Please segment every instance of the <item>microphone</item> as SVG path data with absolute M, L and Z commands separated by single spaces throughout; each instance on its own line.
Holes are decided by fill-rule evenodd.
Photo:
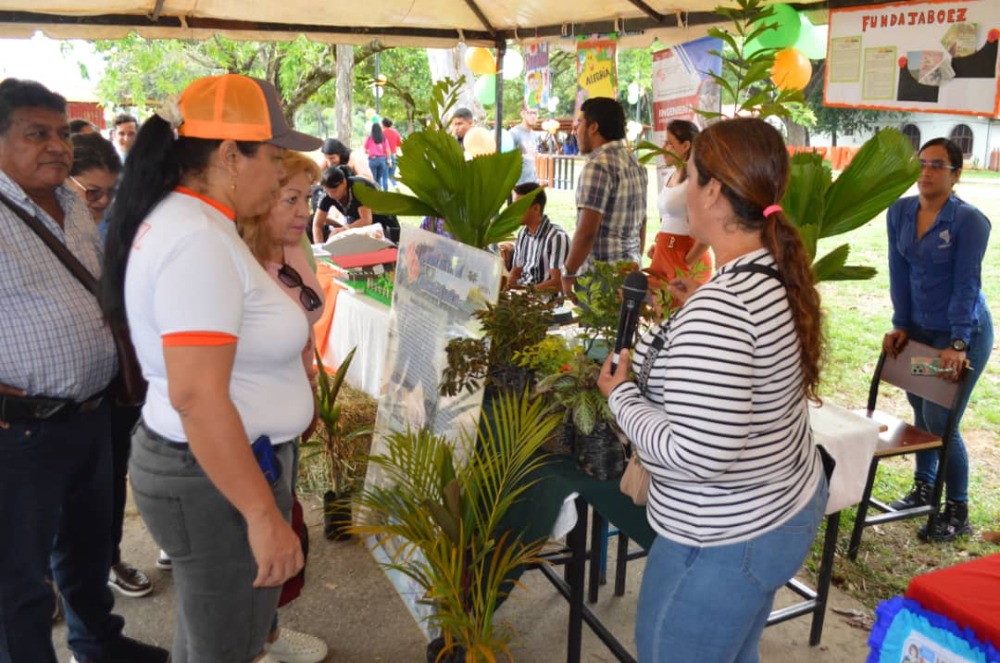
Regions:
M 638 322 L 641 305 L 647 294 L 648 280 L 644 274 L 637 270 L 631 272 L 625 279 L 622 291 L 622 299 L 619 323 L 612 360 L 612 373 L 616 373 L 620 354 L 622 349 L 631 348 Z

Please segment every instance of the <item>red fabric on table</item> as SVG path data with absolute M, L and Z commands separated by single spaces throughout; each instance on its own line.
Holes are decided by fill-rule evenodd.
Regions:
M 398 249 L 394 248 L 385 248 L 376 251 L 331 257 L 331 261 L 336 265 L 344 269 L 372 266 L 380 264 L 395 264 L 398 256 Z
M 919 602 L 923 608 L 950 618 L 960 626 L 972 629 L 978 638 L 1000 648 L 1000 553 L 998 553 L 915 577 L 910 581 L 905 597 Z
M 320 261 L 317 265 L 317 276 L 322 289 L 325 306 L 323 313 L 319 320 L 315 323 L 314 328 L 316 349 L 322 357 L 325 354 L 329 332 L 331 327 L 338 294 L 343 288 L 334 281 L 335 277 L 341 274 L 341 271 L 328 263 Z

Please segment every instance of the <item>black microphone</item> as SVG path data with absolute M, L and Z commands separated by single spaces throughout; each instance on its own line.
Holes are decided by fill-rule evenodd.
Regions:
M 637 270 L 630 273 L 626 278 L 623 285 L 619 324 L 612 361 L 612 373 L 616 373 L 621 350 L 627 348 L 631 349 L 638 322 L 641 305 L 647 294 L 648 280 L 644 274 Z

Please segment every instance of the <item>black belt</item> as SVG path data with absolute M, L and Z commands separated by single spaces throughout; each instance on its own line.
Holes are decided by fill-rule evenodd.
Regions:
M 54 421 L 63 420 L 73 415 L 93 412 L 101 405 L 106 394 L 103 390 L 94 396 L 81 402 L 77 402 L 67 399 L 43 397 L 22 397 L 7 395 L 0 395 L 0 421 L 21 422 Z

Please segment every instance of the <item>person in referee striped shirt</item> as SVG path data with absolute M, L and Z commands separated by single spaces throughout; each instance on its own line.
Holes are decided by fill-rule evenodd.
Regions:
M 672 295 L 684 302 L 680 310 L 637 342 L 631 366 L 637 377 L 633 382 L 621 367 L 613 374 L 608 360 L 598 384 L 651 476 L 647 518 L 658 535 L 649 553 L 635 617 L 638 660 L 648 663 L 668 661 L 756 662 L 760 637 L 777 591 L 800 568 L 814 539 L 828 496 L 827 482 L 809 424 L 807 400 L 816 399 L 821 349 L 821 314 L 808 256 L 797 233 L 779 207 L 789 176 L 789 157 L 779 132 L 760 119 L 742 118 L 712 124 L 696 138 L 688 169 L 687 209 L 692 237 L 713 247 L 720 267 L 714 278 L 700 287 L 692 280 L 672 282 Z M 626 350 L 619 361 L 629 367 Z
M 552 223 L 544 213 L 546 198 L 544 190 L 538 193 L 533 202 L 522 218 L 522 226 L 517 233 L 513 256 L 513 267 L 507 284 L 513 288 L 532 286 L 539 290 L 556 289 L 561 288 L 561 274 L 565 260 L 569 252 L 570 238 L 564 229 Z M 519 199 L 542 186 L 536 182 L 525 182 L 514 187 L 514 200 Z

